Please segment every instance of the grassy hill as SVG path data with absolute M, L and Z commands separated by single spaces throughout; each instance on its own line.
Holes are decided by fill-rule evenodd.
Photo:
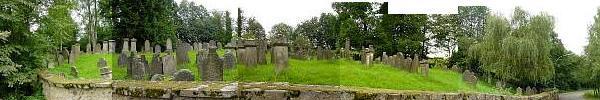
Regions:
M 411 73 L 391 67 L 391 66 L 380 64 L 376 64 L 370 67 L 363 66 L 360 62 L 345 59 L 331 60 L 304 60 L 290 59 L 289 63 L 289 67 L 287 71 L 278 75 L 275 74 L 272 64 L 260 65 L 255 68 L 247 68 L 239 63 L 235 68 L 225 70 L 224 78 L 227 81 L 262 82 L 286 82 L 298 84 L 333 85 L 356 87 L 381 88 L 387 89 L 402 90 L 417 90 L 443 92 L 481 92 L 488 93 L 507 94 L 507 92 L 497 90 L 487 84 L 480 83 L 475 87 L 469 86 L 462 81 L 462 74 L 456 72 L 439 69 L 431 69 L 429 73 L 429 77 L 425 77 L 418 73 Z M 116 67 L 118 58 L 118 54 L 82 54 L 76 62 L 76 65 L 80 73 L 78 79 L 97 79 L 101 78 L 96 64 L 99 58 L 106 58 L 113 72 L 113 80 L 122 80 L 126 79 L 126 67 Z M 190 63 L 183 65 L 179 65 L 177 69 L 190 69 L 196 77 L 196 81 L 202 81 L 199 77 L 198 70 L 195 63 L 195 53 L 190 52 Z M 61 73 L 65 73 L 69 79 L 76 79 L 69 75 L 70 72 L 69 65 L 65 64 L 54 68 L 48 68 L 49 71 L 56 74 Z M 147 60 L 152 60 L 151 54 L 147 53 Z M 224 53 L 220 49 L 219 54 Z

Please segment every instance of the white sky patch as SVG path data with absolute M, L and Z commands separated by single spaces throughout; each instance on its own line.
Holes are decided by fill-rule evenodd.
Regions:
M 587 36 L 588 26 L 592 24 L 594 16 L 598 7 L 600 7 L 600 0 L 569 0 L 567 1 L 561 0 L 479 0 L 458 0 L 460 5 L 484 5 L 491 9 L 491 13 L 496 14 L 501 14 L 509 19 L 516 6 L 520 6 L 521 7 L 532 15 L 536 15 L 545 12 L 555 18 L 555 30 L 558 34 L 558 38 L 560 38 L 566 49 L 571 51 L 579 55 L 583 54 L 584 46 L 587 45 Z M 233 18 L 237 17 L 237 8 L 241 7 L 244 12 L 244 16 L 248 16 L 255 17 L 263 26 L 266 32 L 270 31 L 271 27 L 276 24 L 282 22 L 294 27 L 301 22 L 312 17 L 317 17 L 322 13 L 334 13 L 331 5 L 335 0 L 251 0 L 188 0 L 200 4 L 210 10 L 230 11 Z M 447 54 L 432 54 L 438 56 L 447 56 Z M 387 1 L 385 0 L 372 0 L 371 2 L 378 1 L 376 2 Z M 175 0 L 176 2 L 180 2 L 182 0 Z M 394 1 L 398 3 L 403 1 Z

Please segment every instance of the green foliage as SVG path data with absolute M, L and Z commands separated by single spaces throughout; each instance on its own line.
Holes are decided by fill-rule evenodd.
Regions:
M 449 60 L 450 64 L 447 66 L 449 67 L 453 65 L 458 65 L 459 67 L 463 67 L 463 69 L 468 69 L 476 73 L 482 73 L 478 60 L 473 58 L 467 57 L 468 49 L 474 44 L 479 42 L 483 37 L 484 33 L 484 28 L 486 21 L 486 17 L 489 12 L 487 7 L 483 6 L 459 6 L 458 11 L 459 9 L 458 16 L 458 23 L 459 30 L 454 36 L 455 41 L 456 41 L 455 45 L 457 46 L 457 51 L 452 54 Z
M 515 82 L 515 85 L 523 87 L 528 86 L 535 86 L 546 83 L 547 81 L 551 79 L 554 73 L 554 67 L 550 57 L 550 51 L 552 43 L 551 38 L 551 34 L 553 34 L 554 22 L 551 16 L 544 14 L 529 17 L 513 19 L 513 24 L 509 24 L 507 20 L 499 16 L 491 15 L 486 18 L 485 33 L 483 41 L 472 46 L 471 45 L 469 56 L 477 59 L 482 63 L 482 68 L 486 73 L 494 75 L 499 79 L 511 82 Z M 515 16 L 529 16 L 521 10 L 517 8 L 515 12 Z
M 111 0 L 107 3 L 103 3 L 106 11 L 106 17 L 110 20 L 113 27 L 113 34 L 116 34 L 114 38 L 135 38 L 141 41 L 146 40 L 150 40 L 154 42 L 163 43 L 165 42 L 167 38 L 174 38 L 176 30 L 175 18 L 176 4 L 173 0 Z
M 30 27 L 35 21 L 40 19 L 38 13 L 37 7 L 41 6 L 42 1 L 34 0 L 1 0 L 0 5 L 0 80 L 0 99 L 35 99 L 40 97 L 41 93 L 41 86 L 37 79 L 37 71 L 44 66 L 44 59 L 49 46 L 42 43 L 46 42 L 48 37 L 43 34 L 35 34 L 30 31 Z
M 276 34 L 281 34 L 287 36 L 288 40 L 291 40 L 290 35 L 293 34 L 293 29 L 294 31 L 293 27 L 288 25 L 284 23 L 279 23 L 275 25 L 274 25 L 269 33 L 272 35 L 268 37 L 270 38 L 268 39 L 272 39 L 271 40 L 275 38 Z
M 48 14 L 41 19 L 41 23 L 39 28 L 37 32 L 45 35 L 49 38 L 48 44 L 54 47 L 59 47 L 67 45 L 72 45 L 76 38 L 77 30 L 78 32 L 77 26 L 73 19 L 71 18 L 70 14 L 75 5 L 72 1 L 68 0 L 54 0 L 48 9 Z
M 248 27 L 246 29 L 246 33 L 241 35 L 243 36 L 242 37 L 246 39 L 262 39 L 266 37 L 265 31 L 263 27 L 256 19 L 252 17 L 248 21 Z
M 597 83 L 600 82 L 600 51 L 600 12 L 595 16 L 594 17 L 594 23 L 591 25 L 589 29 L 588 44 L 585 48 L 585 60 L 588 61 L 585 65 L 580 68 L 575 74 L 578 78 L 580 82 L 587 83 L 588 87 L 593 88 L 597 95 L 600 90 L 600 84 Z M 600 7 L 596 10 L 600 11 Z

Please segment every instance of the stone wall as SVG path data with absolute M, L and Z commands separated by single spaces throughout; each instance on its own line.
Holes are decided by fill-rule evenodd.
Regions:
M 192 100 L 281 100 L 557 100 L 558 96 L 556 91 L 552 91 L 528 96 L 521 96 L 503 95 L 479 93 L 442 93 L 422 91 L 410 91 L 364 88 L 337 86 L 309 85 L 303 85 L 283 83 L 251 82 L 253 83 L 229 82 L 199 82 L 177 81 L 164 81 L 158 82 L 146 81 L 142 81 L 92 80 L 67 80 L 57 75 L 49 74 L 44 70 L 39 75 L 44 82 L 44 94 L 48 100 L 108 100 L 112 99 L 117 100 Z

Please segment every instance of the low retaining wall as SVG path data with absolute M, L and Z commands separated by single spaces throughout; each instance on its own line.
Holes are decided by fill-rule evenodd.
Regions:
M 43 81 L 44 94 L 48 100 L 109 100 L 113 99 L 118 100 L 145 100 L 149 99 L 156 100 L 195 100 L 199 99 L 206 100 L 271 100 L 369 100 L 464 100 L 557 100 L 558 96 L 556 91 L 552 91 L 528 96 L 522 96 L 502 95 L 479 93 L 441 93 L 422 91 L 409 91 L 344 87 L 334 86 L 310 85 L 302 85 L 283 83 L 277 83 L 255 82 L 251 83 L 237 82 L 191 82 L 163 81 L 159 82 L 143 81 L 82 80 L 67 80 L 57 75 L 49 74 L 45 71 L 40 73 L 40 77 Z

